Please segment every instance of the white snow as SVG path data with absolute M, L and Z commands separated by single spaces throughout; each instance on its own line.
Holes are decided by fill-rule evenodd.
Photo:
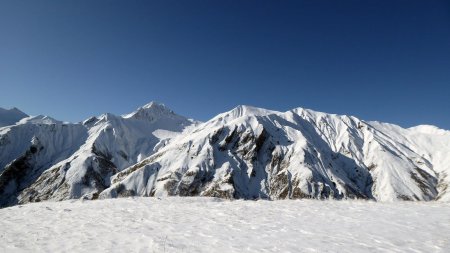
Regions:
M 407 202 L 383 203 L 368 201 L 327 201 L 305 200 L 263 201 L 225 201 L 212 198 L 129 198 L 87 201 L 42 202 L 0 209 L 0 252 L 256 252 L 450 252 L 450 203 L 438 202 Z
M 80 124 L 66 124 L 46 116 L 38 115 L 40 116 L 31 116 L 23 119 L 11 126 L 0 128 L 0 173 L 6 165 L 25 153 L 25 151 L 29 149 L 31 145 L 40 145 L 44 147 L 39 157 L 35 163 L 35 167 L 42 167 L 47 168 L 54 163 L 58 162 L 70 156 L 87 138 L 87 129 Z

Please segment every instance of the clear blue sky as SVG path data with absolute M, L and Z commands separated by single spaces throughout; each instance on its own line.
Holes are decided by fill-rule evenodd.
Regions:
M 113 0 L 33 1 L 4 0 L 0 2 L 0 107 L 17 107 L 30 114 L 46 114 L 61 120 L 77 121 L 106 112 L 124 114 L 152 100 L 164 103 L 178 113 L 202 121 L 242 103 L 282 111 L 297 107 L 303 107 L 332 113 L 349 114 L 368 120 L 377 120 L 395 123 L 405 127 L 428 123 L 450 130 L 450 1 L 359 1 L 182 1 L 117 1 Z

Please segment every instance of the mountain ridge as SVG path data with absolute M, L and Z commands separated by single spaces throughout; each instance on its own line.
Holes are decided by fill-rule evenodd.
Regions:
M 175 135 L 194 122 L 172 113 L 166 117 L 161 114 L 157 121 L 151 118 L 128 118 L 107 113 L 99 116 L 94 116 L 80 123 L 65 123 L 43 116 L 28 117 L 8 128 L 3 128 L 0 134 L 1 150 L 0 154 L 2 165 L 0 173 L 0 205 L 7 205 L 31 201 L 39 201 L 49 199 L 61 199 L 87 197 L 91 198 L 95 193 L 109 185 L 109 177 L 128 166 L 151 154 L 171 139 L 166 136 Z M 158 108 L 145 108 L 151 117 Z M 42 145 L 38 146 L 31 140 L 39 140 Z M 159 130 L 164 130 L 166 135 L 155 132 Z M 67 129 L 71 129 L 72 133 L 67 133 Z
M 242 105 L 220 114 L 203 123 L 177 115 L 171 109 L 160 103 L 152 102 L 138 108 L 133 112 L 120 116 L 108 113 L 90 118 L 80 123 L 60 122 L 44 116 L 25 118 L 14 125 L 0 129 L 0 204 L 4 206 L 20 203 L 77 198 L 93 199 L 132 196 L 206 196 L 249 199 L 262 198 L 272 199 L 301 198 L 327 199 L 358 198 L 386 201 L 407 200 L 450 200 L 448 189 L 450 156 L 450 131 L 427 125 L 405 128 L 393 124 L 361 120 L 353 116 L 329 114 L 299 107 L 283 112 Z

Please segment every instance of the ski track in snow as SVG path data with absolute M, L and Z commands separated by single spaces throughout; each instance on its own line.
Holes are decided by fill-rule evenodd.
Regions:
M 212 198 L 187 198 L 172 197 L 163 199 L 151 198 L 129 198 L 86 201 L 43 202 L 0 209 L 0 252 L 450 252 L 450 203 L 438 202 L 407 202 L 385 203 L 366 201 L 334 201 L 300 200 L 266 201 L 220 200 Z

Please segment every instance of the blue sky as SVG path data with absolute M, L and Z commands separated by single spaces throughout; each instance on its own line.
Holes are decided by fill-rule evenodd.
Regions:
M 17 107 L 30 114 L 45 114 L 62 120 L 77 121 L 106 112 L 124 114 L 152 100 L 164 103 L 179 114 L 205 121 L 218 113 L 228 110 L 241 103 L 282 111 L 297 107 L 303 107 L 325 112 L 354 115 L 363 119 L 391 122 L 407 127 L 419 124 L 433 124 L 450 130 L 450 1 L 444 1 L 226 1 L 121 1 L 109 0 L 87 1 L 28 1 L 6 0 L 0 2 L 0 107 Z

